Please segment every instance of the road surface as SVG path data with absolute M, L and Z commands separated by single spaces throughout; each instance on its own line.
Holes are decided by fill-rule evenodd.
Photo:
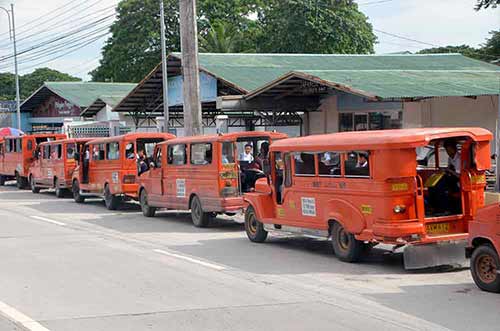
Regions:
M 222 218 L 208 229 L 193 228 L 188 213 L 164 212 L 153 218 L 144 218 L 137 204 L 130 203 L 118 211 L 107 211 L 101 200 L 92 200 L 84 204 L 76 204 L 70 199 L 58 199 L 49 191 L 37 195 L 8 186 L 0 188 L 0 330 L 35 330 L 39 331 L 80 330 L 126 331 L 149 330 L 396 330 L 478 330 L 500 325 L 500 295 L 485 293 L 476 288 L 467 270 L 448 272 L 408 272 L 403 269 L 401 256 L 376 248 L 362 264 L 341 263 L 332 254 L 329 242 L 298 237 L 272 236 L 264 245 L 248 242 L 242 225 Z

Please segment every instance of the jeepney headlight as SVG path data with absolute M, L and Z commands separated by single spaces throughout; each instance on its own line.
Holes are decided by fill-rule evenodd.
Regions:
M 404 213 L 406 211 L 406 207 L 403 205 L 396 205 L 393 209 L 394 213 Z

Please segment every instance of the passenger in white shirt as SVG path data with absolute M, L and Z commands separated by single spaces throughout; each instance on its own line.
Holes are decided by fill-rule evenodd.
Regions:
M 254 158 L 252 154 L 252 145 L 248 144 L 246 144 L 245 147 L 245 151 L 239 155 L 239 161 L 242 161 L 253 162 Z
M 451 140 L 446 140 L 444 144 L 444 146 L 449 157 L 448 160 L 448 171 L 450 172 L 457 177 L 460 177 L 461 169 L 461 154 L 458 150 L 457 146 L 455 142 Z

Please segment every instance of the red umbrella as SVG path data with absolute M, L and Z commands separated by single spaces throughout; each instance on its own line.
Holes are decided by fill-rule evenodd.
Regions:
M 15 128 L 7 127 L 0 129 L 0 137 L 7 136 L 19 136 L 24 135 L 24 132 Z

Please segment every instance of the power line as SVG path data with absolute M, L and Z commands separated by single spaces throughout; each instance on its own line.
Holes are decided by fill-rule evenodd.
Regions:
M 421 44 L 436 47 L 440 47 L 442 46 L 426 42 L 421 41 L 403 36 L 388 32 L 379 29 L 375 29 L 375 27 L 373 30 L 380 33 L 391 36 L 397 38 L 405 40 L 410 41 Z
M 378 4 L 390 2 L 394 1 L 392 0 L 380 0 L 378 1 L 374 1 L 362 3 L 358 3 L 358 6 L 370 5 L 374 4 Z

